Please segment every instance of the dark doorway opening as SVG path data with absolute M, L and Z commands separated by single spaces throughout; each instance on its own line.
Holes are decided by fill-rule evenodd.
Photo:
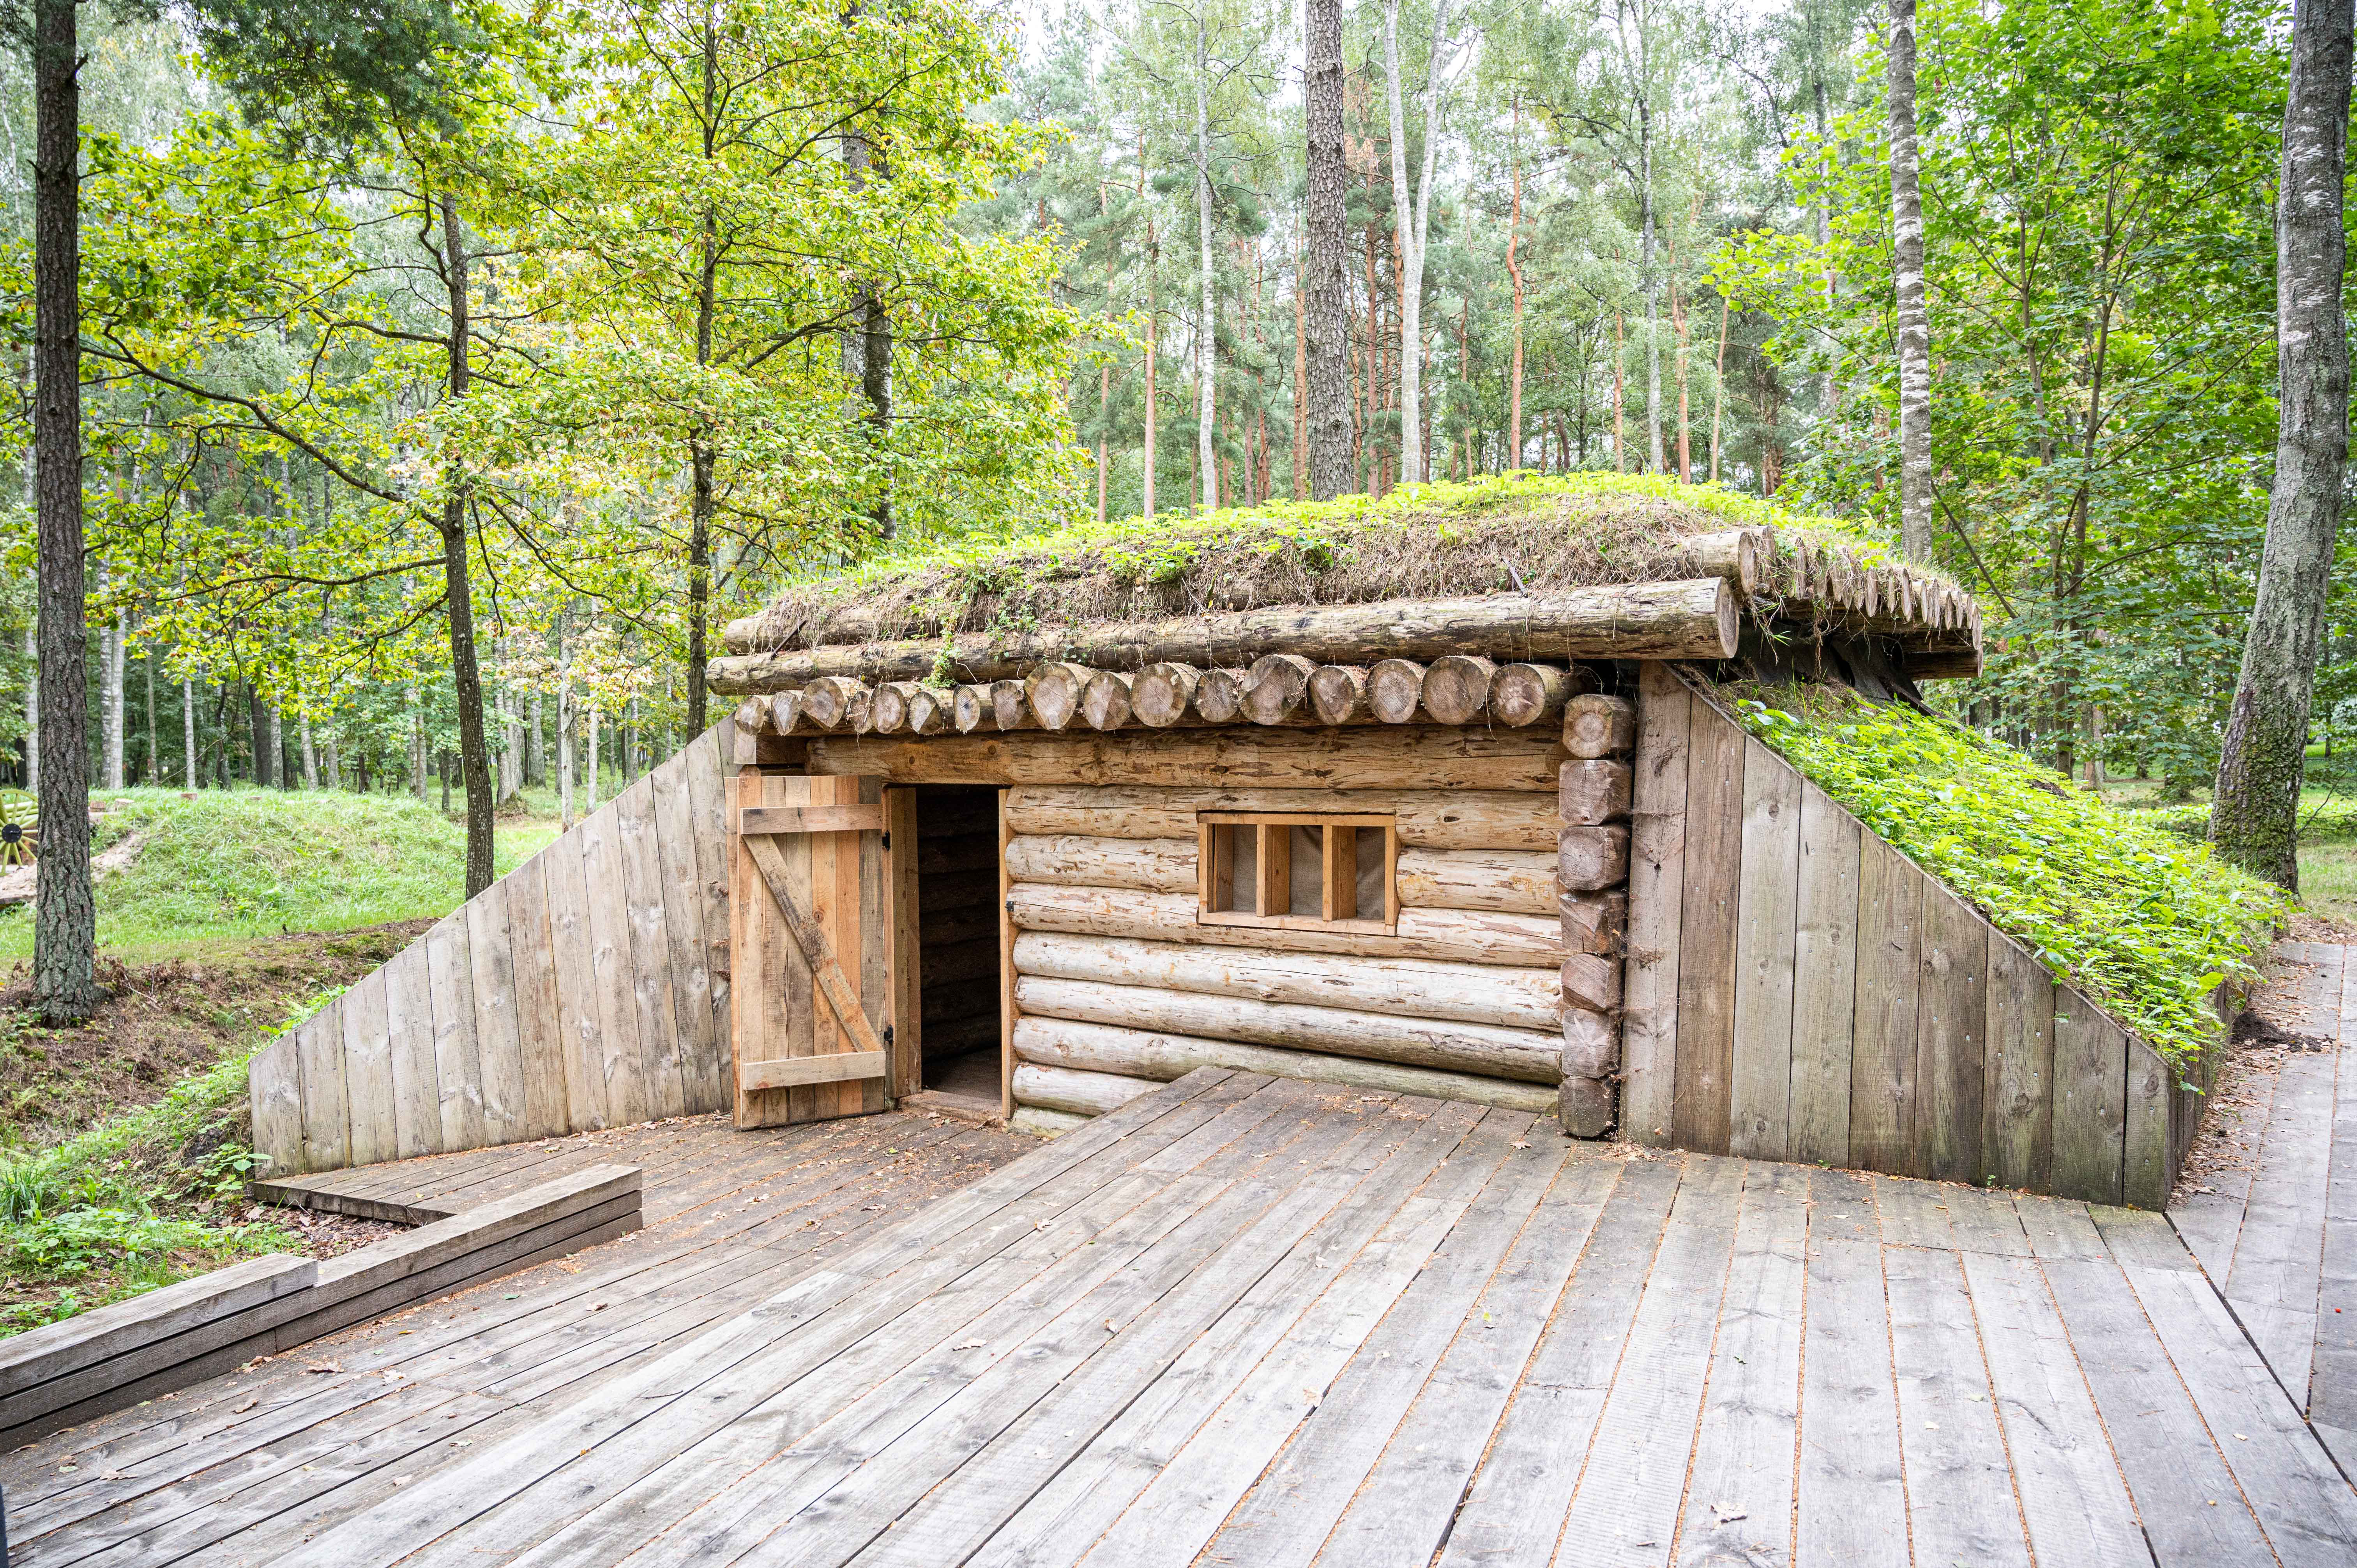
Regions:
M 996 1117 L 1002 1105 L 1000 1033 L 1001 994 L 997 789 L 991 787 L 930 785 L 917 787 L 918 902 L 920 1037 L 923 1089 L 956 1099 Z

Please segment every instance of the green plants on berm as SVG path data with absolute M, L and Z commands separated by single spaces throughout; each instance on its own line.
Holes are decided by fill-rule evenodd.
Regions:
M 1905 706 L 1873 703 L 1844 688 L 1734 688 L 1740 723 L 1894 846 L 1979 908 L 1995 925 L 2025 944 L 2050 972 L 2083 990 L 2181 1070 L 2223 1035 L 2209 996 L 2221 983 L 2255 979 L 2255 959 L 2289 910 L 2278 890 L 2213 859 L 2207 848 L 2117 811 L 2009 748 L 1962 725 Z

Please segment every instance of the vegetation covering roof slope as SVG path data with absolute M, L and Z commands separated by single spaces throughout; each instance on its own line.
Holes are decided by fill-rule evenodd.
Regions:
M 1958 724 L 1903 705 L 1874 703 L 1845 687 L 1729 687 L 1742 724 L 1872 829 L 2029 949 L 2050 972 L 2077 986 L 2182 1071 L 2196 1055 L 2223 1039 L 2209 994 L 2222 982 L 2255 980 L 2255 960 L 2288 910 L 2279 890 L 2214 858 L 2210 850 L 2116 810 L 2007 746 Z
M 1696 535 L 1763 526 L 1837 545 L 1869 565 L 1885 561 L 1883 545 L 1834 520 L 1792 513 L 1759 498 L 1657 477 L 1592 473 L 1559 476 L 1523 473 L 1400 489 L 1379 499 L 1362 496 L 1222 510 L 1202 517 L 1134 518 L 932 545 L 888 556 L 787 589 L 765 610 L 730 624 L 724 639 L 731 652 L 761 652 L 950 634 L 1162 618 L 1275 605 L 1357 603 L 1674 579 L 1694 575 L 1679 564 L 1680 546 Z

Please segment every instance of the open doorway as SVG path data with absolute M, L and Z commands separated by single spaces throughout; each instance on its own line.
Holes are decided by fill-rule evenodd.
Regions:
M 919 845 L 917 875 L 921 1070 L 923 1087 L 984 1116 L 996 1117 L 1002 1106 L 1000 1034 L 1001 998 L 997 789 L 987 786 L 921 785 L 915 789 Z

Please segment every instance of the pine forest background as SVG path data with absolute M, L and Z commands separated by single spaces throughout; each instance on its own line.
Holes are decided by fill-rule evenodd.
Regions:
M 264 107 L 242 60 L 168 13 L 84 6 L 82 290 L 93 783 L 425 790 L 452 768 L 457 715 L 441 520 L 458 519 L 499 789 L 640 771 L 712 718 L 695 674 L 724 621 L 792 579 L 911 542 L 1133 514 L 1175 516 L 1305 496 L 1303 15 L 1260 0 L 1128 0 L 1007 9 L 964 0 L 597 0 L 463 12 L 475 41 L 461 91 L 432 113 L 353 129 Z M 1600 469 L 1725 486 L 1897 535 L 1897 397 L 1880 6 L 1852 0 L 1357 0 L 1343 9 L 1353 482 L 1382 496 L 1427 461 L 1432 478 Z M 1934 556 L 1987 607 L 1989 671 L 1934 698 L 2081 778 L 2138 777 L 2183 800 L 2213 776 L 2259 561 L 2276 428 L 2272 220 L 2289 6 L 2237 0 L 1926 0 L 1919 17 L 1921 158 L 1933 360 Z M 0 474 L 0 781 L 26 784 L 34 706 L 29 435 L 32 76 L 21 49 L 0 66 L 0 262 L 12 309 Z M 2357 732 L 2357 577 L 2345 538 L 2333 578 L 2317 722 L 2328 755 Z

